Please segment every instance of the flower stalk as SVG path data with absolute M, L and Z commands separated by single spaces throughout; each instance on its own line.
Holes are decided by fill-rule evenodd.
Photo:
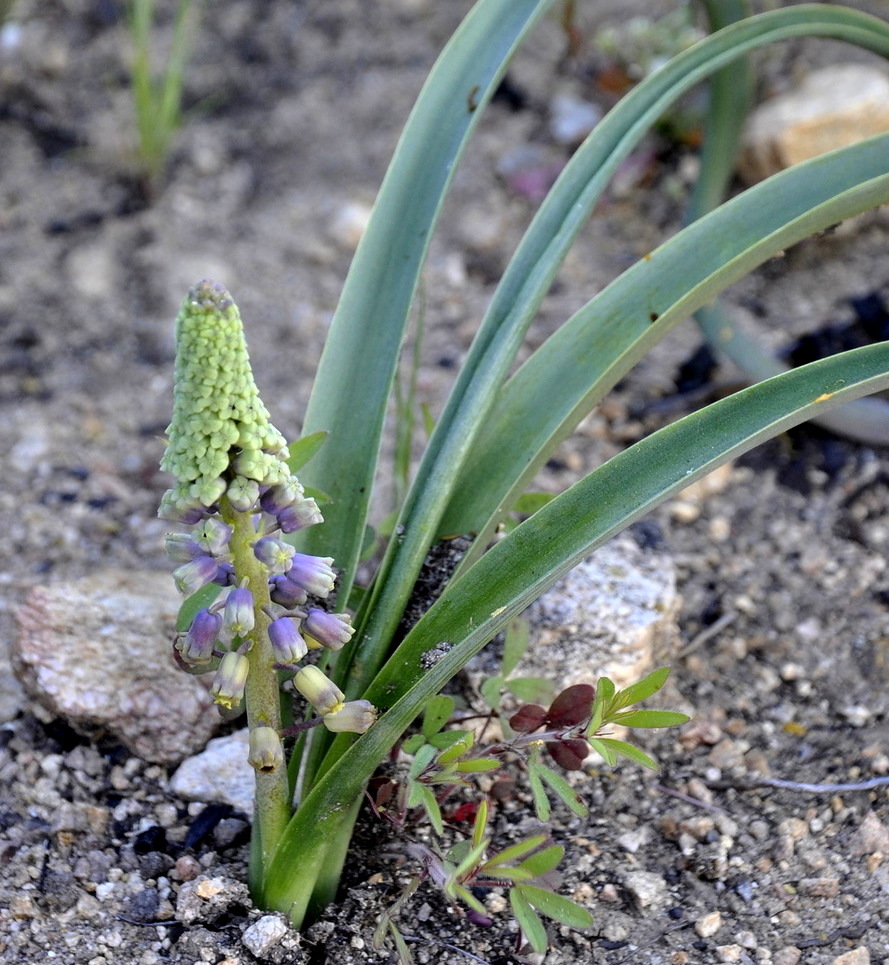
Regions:
M 248 727 L 252 736 L 258 728 L 268 728 L 277 733 L 281 732 L 282 722 L 278 679 L 274 664 L 274 652 L 268 634 L 270 619 L 264 607 L 270 604 L 268 575 L 253 553 L 255 534 L 251 515 L 237 512 L 224 497 L 220 505 L 222 519 L 232 527 L 231 551 L 236 574 L 246 581 L 254 596 L 254 628 L 248 633 L 249 649 L 247 653 L 248 669 L 245 691 Z M 268 867 L 279 839 L 290 817 L 290 790 L 286 767 L 282 758 L 276 767 L 256 770 L 255 826 L 262 869 Z M 251 868 L 251 886 L 257 894 L 261 887 L 258 869 Z
M 253 380 L 238 310 L 224 287 L 203 281 L 190 290 L 177 321 L 177 351 L 173 417 L 162 467 L 176 475 L 176 486 L 164 495 L 158 515 L 193 530 L 168 534 L 165 541 L 170 558 L 177 564 L 173 579 L 185 597 L 217 585 L 222 596 L 197 611 L 186 633 L 174 645 L 176 661 L 189 672 L 216 671 L 210 692 L 227 718 L 245 712 L 250 736 L 248 760 L 256 774 L 254 835 L 251 849 L 250 886 L 258 903 L 263 904 L 268 870 L 292 813 L 292 791 L 282 743 L 282 714 L 279 670 L 293 668 L 299 681 L 311 680 L 306 697 L 319 708 L 323 723 L 336 732 L 364 733 L 376 720 L 376 709 L 366 700 L 344 705 L 342 696 L 315 666 L 296 667 L 310 649 L 299 630 L 304 622 L 312 632 L 313 648 L 339 649 L 353 632 L 348 614 L 328 614 L 316 605 L 301 609 L 312 598 L 325 599 L 336 583 L 333 559 L 300 554 L 282 537 L 323 521 L 317 505 L 290 471 L 284 438 L 271 423 Z

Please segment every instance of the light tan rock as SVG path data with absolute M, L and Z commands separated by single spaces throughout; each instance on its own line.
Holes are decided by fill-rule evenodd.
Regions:
M 220 722 L 204 683 L 178 669 L 171 658 L 171 646 L 180 599 L 167 573 L 103 571 L 88 579 L 34 588 L 16 614 L 19 632 L 12 646 L 12 664 L 26 691 L 43 707 L 88 734 L 106 730 L 139 757 L 155 763 L 175 763 L 204 746 Z
M 831 965 L 870 965 L 871 959 L 868 949 L 864 946 L 860 946 L 838 956 L 832 960 Z
M 697 919 L 694 925 L 695 931 L 700 938 L 709 938 L 715 935 L 723 925 L 722 914 L 718 911 L 713 911 Z
M 680 603 L 674 564 L 669 554 L 641 549 L 631 537 L 621 537 L 610 542 L 572 570 L 525 612 L 531 626 L 531 647 L 515 671 L 515 676 L 541 676 L 552 680 L 559 689 L 582 682 L 594 683 L 599 676 L 608 675 L 618 687 L 626 686 L 660 665 L 668 664 L 678 640 L 677 615 Z
M 878 853 L 889 855 L 889 827 L 880 821 L 876 814 L 872 811 L 868 811 L 858 829 L 853 836 L 851 844 L 852 853 L 856 855 L 866 855 Z
M 797 88 L 763 103 L 751 113 L 745 133 L 739 167 L 742 177 L 752 184 L 794 164 L 889 130 L 889 73 L 876 67 L 850 64 L 826 67 L 808 74 Z

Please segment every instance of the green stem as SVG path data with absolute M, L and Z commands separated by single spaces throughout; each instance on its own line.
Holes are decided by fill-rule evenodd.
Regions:
M 224 496 L 219 508 L 222 518 L 234 530 L 230 543 L 237 582 L 246 578 L 254 599 L 255 625 L 249 636 L 250 648 L 248 653 L 249 669 L 245 691 L 245 700 L 249 730 L 265 725 L 280 733 L 282 726 L 279 685 L 268 629 L 271 620 L 266 610 L 270 603 L 267 575 L 263 566 L 256 558 L 252 548 L 256 538 L 252 514 L 235 511 Z M 261 904 L 265 881 L 265 876 L 281 835 L 290 817 L 290 789 L 286 765 L 282 765 L 271 771 L 256 772 L 256 791 L 253 839 L 250 857 L 250 885 L 254 900 Z

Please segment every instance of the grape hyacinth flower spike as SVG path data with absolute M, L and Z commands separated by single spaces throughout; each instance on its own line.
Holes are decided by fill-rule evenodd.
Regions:
M 335 587 L 333 560 L 298 554 L 283 536 L 323 521 L 319 509 L 290 470 L 285 439 L 272 423 L 254 382 L 239 313 L 229 293 L 220 285 L 203 280 L 189 291 L 178 317 L 173 414 L 161 468 L 175 475 L 176 485 L 163 496 L 158 516 L 177 525 L 165 540 L 177 587 L 186 598 L 198 592 L 204 595 L 189 628 L 177 641 L 174 654 L 185 670 L 216 670 L 210 692 L 226 716 L 246 710 L 251 736 L 251 762 L 257 770 L 257 818 L 262 825 L 262 850 L 272 849 L 289 816 L 290 796 L 280 736 L 282 725 L 277 667 L 295 667 L 309 651 L 300 629 L 305 621 L 312 641 L 337 650 L 353 633 L 347 614 L 327 615 L 317 607 L 301 608 L 311 596 L 325 598 Z M 344 710 L 340 700 L 324 708 L 327 713 L 340 712 L 334 726 L 362 734 L 372 723 L 376 712 L 371 706 Z

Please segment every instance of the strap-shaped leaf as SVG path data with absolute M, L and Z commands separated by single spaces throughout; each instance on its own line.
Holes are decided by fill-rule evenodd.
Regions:
M 318 487 L 330 495 L 332 502 L 325 510 L 326 525 L 308 530 L 303 544 L 310 553 L 334 556 L 342 569 L 341 596 L 346 599 L 361 547 L 383 422 L 415 287 L 442 201 L 463 148 L 513 51 L 551 0 L 481 0 L 459 27 L 429 75 L 400 140 L 357 251 L 329 331 L 306 414 L 303 434 L 328 431 L 330 438 L 306 470 L 304 482 Z
M 822 5 L 805 5 L 775 11 L 729 26 L 682 53 L 635 88 L 598 125 L 570 161 L 539 210 L 503 276 L 427 448 L 399 520 L 404 536 L 390 545 L 379 576 L 377 595 L 370 600 L 370 617 L 364 625 L 363 661 L 344 688 L 349 695 L 358 695 L 381 663 L 434 534 L 476 531 L 503 505 L 508 507 L 533 473 L 516 472 L 516 456 L 535 458 L 541 449 L 525 447 L 519 439 L 500 435 L 499 440 L 512 454 L 506 468 L 492 456 L 481 470 L 476 467 L 454 488 L 454 480 L 475 444 L 481 425 L 486 433 L 478 451 L 486 455 L 494 436 L 488 415 L 496 401 L 503 412 L 501 389 L 526 331 L 569 248 L 616 169 L 658 117 L 689 88 L 729 62 L 762 45 L 802 35 L 821 35 L 843 39 L 889 55 L 889 25 L 854 11 Z M 489 511 L 465 511 L 464 501 L 476 495 L 479 486 L 490 504 Z M 498 472 L 491 484 L 484 473 L 494 466 Z M 559 439 L 546 443 L 547 453 Z M 645 316 L 662 309 L 646 308 Z M 553 378 L 548 392 L 560 384 Z
M 807 365 L 739 392 L 654 433 L 618 455 L 552 501 L 501 541 L 471 569 L 469 576 L 448 588 L 408 635 L 373 684 L 368 697 L 387 712 L 351 746 L 339 737 L 330 752 L 335 760 L 304 801 L 284 833 L 268 872 L 267 903 L 299 920 L 312 882 L 320 870 L 328 844 L 340 832 L 340 823 L 380 760 L 430 699 L 506 624 L 581 559 L 663 500 L 725 462 L 817 412 L 865 394 L 889 388 L 889 344 L 880 343 Z M 455 641 L 450 650 L 427 671 L 421 664 L 422 654 L 441 640 Z M 287 872 L 299 860 L 306 874 L 294 877 Z
M 501 506 L 508 507 L 555 447 L 613 386 L 666 332 L 766 259 L 815 232 L 889 200 L 889 135 L 883 135 L 799 165 L 763 182 L 689 226 L 625 272 L 583 307 L 541 346 L 502 389 L 495 409 L 479 437 L 474 458 L 463 474 L 440 527 L 448 532 L 480 530 Z

